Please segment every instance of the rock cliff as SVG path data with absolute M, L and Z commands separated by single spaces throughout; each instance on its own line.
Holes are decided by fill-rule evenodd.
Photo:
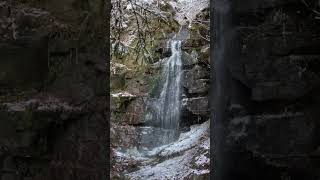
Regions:
M 213 1 L 214 23 L 212 27 L 215 31 L 215 46 L 213 59 L 216 81 L 213 85 L 213 122 L 214 126 L 211 130 L 214 138 L 213 144 L 215 148 L 212 159 L 216 159 L 213 169 L 216 180 L 241 179 L 300 179 L 320 179 L 318 159 L 319 145 L 318 120 L 319 112 L 318 108 L 320 104 L 319 97 L 319 60 L 320 26 L 318 16 L 319 4 L 315 1 L 270 1 L 266 0 L 252 1 L 218 1 Z
M 107 102 L 105 93 L 107 89 L 106 55 L 109 50 L 105 46 L 106 29 L 108 21 L 106 17 L 107 8 L 110 8 L 110 4 L 102 0 L 89 1 L 71 0 L 65 1 L 61 0 L 29 1 L 18 0 L 16 1 L 0 1 L 0 89 L 0 179 L 4 180 L 17 179 L 53 179 L 67 179 L 71 180 L 86 179 L 104 179 L 107 175 L 106 169 L 107 139 L 105 131 L 108 126 L 106 118 Z

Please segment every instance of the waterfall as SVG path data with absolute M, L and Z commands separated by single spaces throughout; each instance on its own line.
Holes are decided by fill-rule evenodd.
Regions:
M 182 71 L 181 48 L 181 41 L 175 40 L 169 41 L 171 50 L 171 55 L 163 65 L 161 80 L 159 84 L 159 89 L 158 94 L 156 98 L 151 98 L 147 101 L 146 108 L 147 114 L 146 112 L 145 118 L 149 126 L 154 128 L 147 128 L 143 129 L 143 134 L 140 138 L 140 145 L 147 145 L 152 148 L 173 142 L 177 138 L 179 134 L 179 127 L 181 111 L 181 81 Z
M 173 40 L 171 43 L 171 49 L 172 55 L 165 64 L 163 71 L 165 80 L 160 96 L 159 101 L 159 108 L 157 112 L 157 116 L 161 123 L 161 127 L 167 129 L 174 129 L 178 128 L 180 119 L 181 109 L 181 72 L 182 68 L 181 55 L 181 41 L 177 41 Z

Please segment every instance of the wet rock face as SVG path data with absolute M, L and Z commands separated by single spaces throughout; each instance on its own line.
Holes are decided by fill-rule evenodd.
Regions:
M 241 161 L 243 167 L 236 170 L 232 164 L 226 163 L 224 169 L 225 175 L 224 179 L 242 178 L 231 174 L 237 174 L 246 179 L 281 179 L 285 178 L 294 179 L 318 179 L 320 175 L 318 171 L 319 167 L 315 155 L 318 151 L 319 143 L 319 135 L 316 131 L 319 126 L 319 112 L 317 108 L 320 104 L 318 91 L 320 86 L 319 60 L 320 27 L 311 9 L 318 9 L 319 5 L 314 1 L 308 1 L 307 5 L 296 0 L 288 1 L 243 1 L 239 4 L 235 3 L 231 11 L 239 18 L 233 21 L 232 28 L 238 30 L 233 32 L 234 41 L 238 45 L 229 48 L 227 54 L 231 55 L 223 60 L 229 72 L 224 82 L 229 81 L 222 96 L 228 96 L 226 111 L 226 118 L 218 122 L 223 126 L 227 133 L 221 138 L 223 142 L 220 148 L 227 148 L 222 153 L 220 160 L 227 159 L 231 162 Z M 249 172 L 260 172 L 254 175 Z M 270 177 L 263 176 L 270 173 Z M 220 111 L 216 113 L 224 114 Z
M 140 97 L 134 100 L 127 106 L 125 114 L 123 117 L 123 120 L 126 121 L 127 124 L 132 125 L 140 125 L 145 123 L 144 114 L 145 116 L 145 104 L 144 99 Z
M 210 112 L 209 113 L 208 97 L 197 97 L 193 98 L 184 98 L 182 101 L 182 120 L 181 125 L 182 127 L 187 126 L 189 126 L 193 124 L 197 124 L 201 123 L 205 121 L 209 118 Z
M 208 93 L 211 80 L 209 78 L 209 71 L 208 67 L 202 64 L 198 63 L 193 65 L 187 64 L 190 66 L 185 66 L 185 70 L 183 72 L 182 84 L 184 91 L 182 102 L 182 110 L 181 125 L 182 127 L 200 123 L 206 121 L 209 117 Z M 198 62 L 197 57 L 190 56 L 190 59 L 196 59 L 188 61 L 189 62 L 193 61 Z
M 185 106 L 187 110 L 188 110 L 194 114 L 197 115 L 204 116 L 208 116 L 208 98 L 206 97 L 198 97 L 196 98 L 189 98 L 183 99 L 183 106 Z
M 208 69 L 198 65 L 196 65 L 190 70 L 186 70 L 182 73 L 184 74 L 182 85 L 186 90 L 187 88 L 187 93 L 192 94 L 204 94 L 208 93 L 210 79 L 209 81 L 209 73 Z

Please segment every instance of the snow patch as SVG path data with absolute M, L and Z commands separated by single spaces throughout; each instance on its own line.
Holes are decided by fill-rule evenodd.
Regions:
M 210 159 L 205 156 L 206 155 L 201 154 L 200 157 L 198 157 L 195 163 L 198 165 L 202 165 L 207 164 L 210 162 Z
M 206 140 L 200 144 L 200 147 L 206 150 L 209 150 L 210 148 L 210 139 L 208 139 Z
M 135 97 L 135 95 L 133 95 L 128 92 L 124 92 L 126 91 L 122 92 L 116 93 L 115 94 L 111 94 L 112 97 Z
M 182 166 L 191 160 L 191 156 L 180 156 L 165 161 L 154 166 L 147 166 L 138 171 L 129 174 L 131 180 L 135 180 L 146 179 L 153 180 L 170 179 L 175 177 L 179 179 L 183 179 L 182 177 L 178 177 L 184 174 L 189 170 L 187 166 Z
M 193 170 L 193 173 L 197 175 L 207 174 L 211 172 L 210 171 L 206 169 L 204 170 Z

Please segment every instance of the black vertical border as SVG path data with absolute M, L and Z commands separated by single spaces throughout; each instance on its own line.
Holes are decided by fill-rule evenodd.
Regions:
M 209 100 L 210 120 L 210 133 L 209 131 L 210 139 L 210 179 L 213 179 L 214 175 L 214 171 L 213 164 L 214 160 L 213 156 L 214 154 L 213 143 L 214 145 L 213 136 L 213 125 L 214 121 L 213 110 L 213 104 L 212 106 L 213 99 L 214 79 L 214 73 L 213 66 L 214 68 L 214 63 L 213 59 L 214 53 L 213 48 L 214 50 L 215 33 L 214 24 L 214 5 L 213 7 L 214 2 L 213 1 L 215 0 L 210 0 L 209 4 L 210 10 L 210 68 L 210 78 L 211 80 L 209 92 Z
M 228 65 L 236 56 L 236 43 L 237 45 L 234 21 L 235 9 L 233 0 L 210 0 L 210 32 L 211 36 L 210 41 L 210 60 L 211 72 L 210 72 L 212 83 L 211 83 L 209 104 L 211 113 L 210 118 L 210 165 L 211 179 L 218 180 L 228 180 L 228 166 L 231 162 L 231 158 L 226 153 L 226 133 L 228 113 L 227 112 L 227 108 L 232 92 L 231 79 Z
M 110 179 L 111 168 L 110 139 L 110 121 L 111 117 L 110 108 L 110 64 L 111 60 L 110 47 L 110 29 L 111 9 L 112 7 L 111 0 L 105 0 L 106 6 L 106 11 L 105 15 L 106 23 L 105 22 L 106 36 L 105 48 L 106 56 L 106 66 L 107 70 L 106 79 L 107 84 L 106 85 L 106 104 L 107 102 L 106 109 L 106 115 L 105 113 L 106 119 L 106 142 L 105 144 L 107 153 L 105 159 L 106 157 L 106 179 Z

